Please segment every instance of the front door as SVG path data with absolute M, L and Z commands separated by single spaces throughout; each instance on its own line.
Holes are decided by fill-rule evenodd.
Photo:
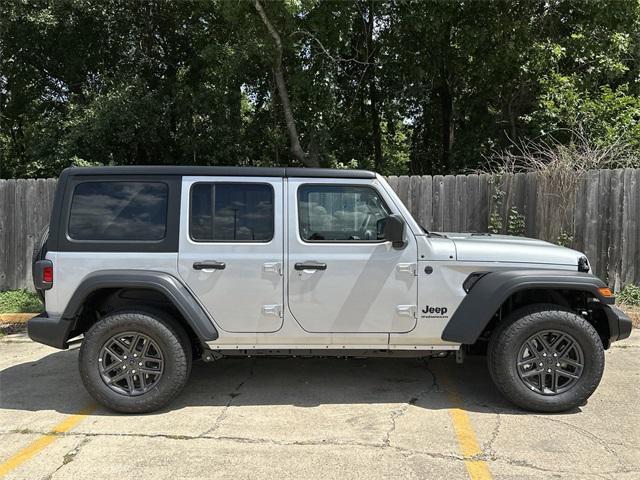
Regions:
M 182 188 L 181 231 L 178 267 L 181 277 L 211 315 L 218 326 L 228 332 L 273 332 L 281 329 L 283 313 L 283 257 L 284 253 L 283 230 L 283 179 L 262 177 L 184 177 Z
M 415 238 L 410 231 L 405 231 L 406 246 L 398 250 L 381 238 L 383 221 L 390 214 L 399 213 L 386 193 L 376 187 L 377 181 L 347 179 L 318 180 L 289 178 L 287 192 L 289 209 L 288 230 L 288 306 L 293 316 L 303 329 L 309 332 L 328 333 L 398 333 L 411 331 L 416 325 L 415 313 L 417 298 L 417 247 Z

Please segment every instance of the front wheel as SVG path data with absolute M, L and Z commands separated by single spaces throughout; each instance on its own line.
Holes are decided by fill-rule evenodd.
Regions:
M 489 345 L 488 356 L 489 371 L 494 382 L 503 395 L 515 404 L 525 409 L 542 412 L 556 412 L 565 411 L 583 405 L 595 390 L 601 380 L 604 368 L 604 349 L 598 333 L 588 321 L 573 312 L 562 310 L 553 305 L 534 305 L 515 312 L 493 334 Z
M 82 380 L 87 390 L 98 402 L 115 411 L 129 413 L 142 413 L 154 411 L 165 405 L 183 389 L 190 373 L 191 359 L 189 338 L 184 331 L 162 312 L 150 311 L 121 311 L 109 315 L 97 322 L 86 332 L 80 349 L 79 366 Z

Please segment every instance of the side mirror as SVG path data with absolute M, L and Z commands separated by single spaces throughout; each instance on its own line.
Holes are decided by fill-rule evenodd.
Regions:
M 393 248 L 400 249 L 404 248 L 406 245 L 404 238 L 405 223 L 401 216 L 397 215 L 391 215 L 381 221 L 384 221 L 383 230 L 383 237 L 385 241 L 390 241 Z

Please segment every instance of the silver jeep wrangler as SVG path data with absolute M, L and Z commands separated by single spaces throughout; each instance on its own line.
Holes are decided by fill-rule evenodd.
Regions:
M 604 351 L 612 342 L 630 336 L 631 322 L 614 304 L 613 294 L 601 280 L 589 273 L 589 262 L 581 253 L 537 240 L 486 234 L 433 233 L 420 227 L 381 175 L 364 171 L 285 168 L 167 167 L 76 168 L 65 170 L 59 180 L 49 228 L 34 253 L 34 283 L 46 302 L 46 312 L 28 322 L 31 339 L 61 349 L 80 336 L 79 367 L 86 389 L 103 405 L 121 412 L 149 412 L 164 406 L 185 387 L 194 358 L 209 361 L 230 355 L 441 356 L 454 353 L 461 362 L 466 350 L 487 354 L 489 371 L 498 389 L 515 404 L 534 411 L 555 412 L 581 406 L 594 391 L 603 375 Z

